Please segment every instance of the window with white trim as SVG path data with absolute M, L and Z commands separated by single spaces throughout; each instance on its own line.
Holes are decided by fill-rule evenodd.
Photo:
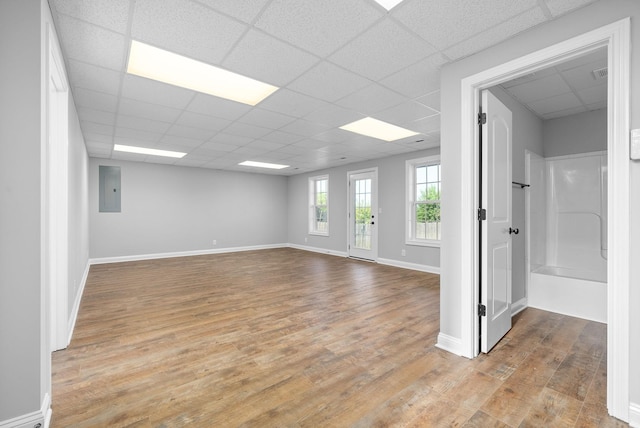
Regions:
M 406 208 L 407 214 L 406 243 L 410 245 L 439 246 L 441 238 L 440 197 L 441 193 L 441 174 L 440 155 L 406 161 Z
M 309 199 L 310 203 L 309 218 L 309 234 L 329 236 L 329 179 L 328 175 L 309 177 Z

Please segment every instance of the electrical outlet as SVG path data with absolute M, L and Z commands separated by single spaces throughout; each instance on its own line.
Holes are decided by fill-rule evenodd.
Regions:
M 214 246 L 217 245 L 217 240 L 214 239 L 212 242 L 212 246 L 213 244 Z
M 406 251 L 407 250 L 403 249 L 401 251 L 401 256 L 406 256 Z

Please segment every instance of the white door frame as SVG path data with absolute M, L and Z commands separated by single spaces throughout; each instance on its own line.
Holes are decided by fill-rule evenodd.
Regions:
M 375 214 L 375 225 L 372 229 L 372 247 L 373 261 L 377 261 L 378 257 L 378 230 L 379 220 L 378 197 L 378 167 L 369 168 L 347 172 L 347 218 L 348 222 L 347 227 L 347 255 L 350 256 L 351 235 L 352 227 L 352 220 L 350 216 L 351 208 L 353 204 L 352 197 L 352 191 L 350 187 L 351 176 L 364 173 L 373 173 L 375 184 L 372 188 L 372 197 L 375 198 L 375 205 L 373 198 L 372 201 L 372 214 Z M 375 207 L 375 213 L 373 211 Z
M 629 117 L 630 61 L 630 18 L 621 20 L 470 76 L 461 80 L 461 148 L 461 180 L 462 184 L 461 213 L 467 213 L 469 219 L 462 224 L 461 237 L 462 248 L 469 249 L 461 254 L 461 278 L 468 278 L 461 290 L 461 353 L 472 358 L 478 355 L 478 322 L 477 311 L 479 278 L 478 235 L 478 222 L 473 214 L 478 206 L 478 137 L 477 116 L 480 91 L 535 71 L 546 68 L 603 47 L 608 47 L 608 169 L 610 176 L 608 187 L 609 196 L 608 205 L 609 218 L 608 233 L 609 262 L 607 276 L 608 286 L 607 389 L 607 405 L 609 414 L 626 421 L 629 417 L 629 286 L 630 252 L 628 231 L 630 227 L 629 202 Z
M 68 321 L 68 95 L 68 87 L 61 54 L 50 29 L 48 48 L 48 64 L 46 92 L 47 105 L 46 146 L 44 157 L 46 161 L 45 172 L 45 211 L 46 215 L 45 226 L 45 276 L 46 286 L 49 292 L 49 316 L 50 340 L 49 349 L 53 351 L 66 348 L 69 342 Z

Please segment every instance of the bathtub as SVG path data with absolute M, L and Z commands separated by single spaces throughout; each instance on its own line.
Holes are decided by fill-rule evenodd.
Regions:
M 606 271 L 600 270 L 571 269 L 553 266 L 541 266 L 530 272 L 528 296 L 528 306 L 548 311 L 605 323 L 607 322 L 607 284 Z

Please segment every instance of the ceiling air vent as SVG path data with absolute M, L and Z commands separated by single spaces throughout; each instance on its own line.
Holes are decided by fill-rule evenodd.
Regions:
M 608 75 L 608 68 L 606 67 L 598 69 L 592 71 L 594 78 L 595 79 L 597 80 L 606 79 Z

